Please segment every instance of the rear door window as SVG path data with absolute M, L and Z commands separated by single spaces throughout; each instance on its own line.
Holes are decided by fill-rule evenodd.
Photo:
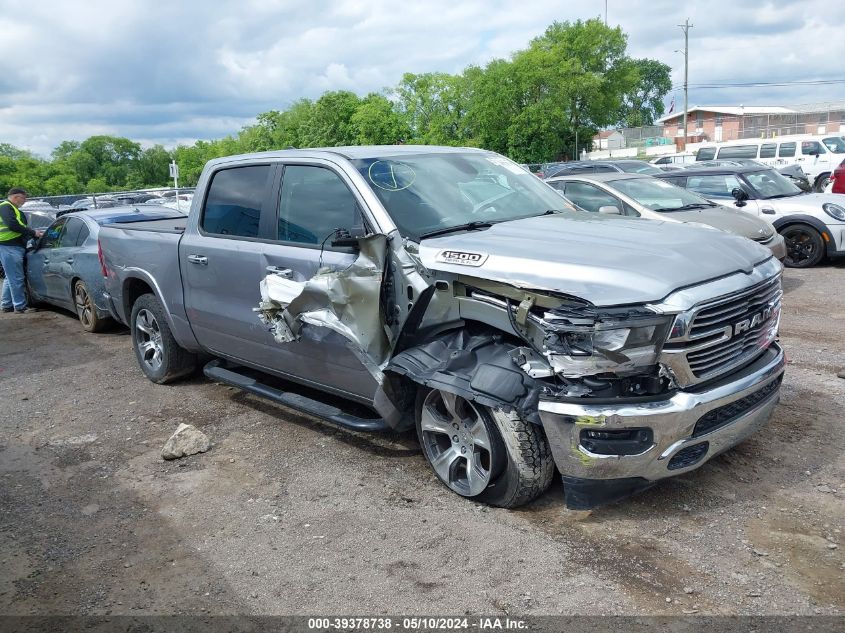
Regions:
M 565 196 L 577 205 L 586 210 L 592 212 L 598 212 L 602 206 L 613 206 L 618 208 L 622 212 L 623 206 L 620 200 L 606 192 L 591 184 L 579 182 L 570 181 L 566 183 Z
M 350 230 L 362 226 L 361 213 L 355 197 L 338 174 L 327 168 L 316 166 L 291 165 L 285 167 L 280 197 L 279 215 L 277 240 L 302 244 L 320 245 L 331 238 L 338 229 Z
M 741 184 L 736 176 L 731 174 L 713 175 L 691 176 L 687 177 L 687 184 L 686 188 L 696 192 L 707 198 L 732 198 L 732 190 L 736 188 L 741 188 Z
M 761 145 L 759 157 L 762 158 L 774 158 L 776 154 L 777 144 L 775 143 L 769 143 Z
M 59 248 L 63 248 L 72 247 L 77 245 L 77 240 L 82 230 L 85 226 L 84 222 L 77 218 L 69 218 L 63 232 L 59 238 L 58 245 Z
M 717 147 L 706 147 L 699 150 L 696 156 L 696 161 L 700 161 L 711 160 L 715 158 Z
M 787 157 L 794 157 L 796 152 L 796 142 L 786 142 L 780 144 L 778 153 L 778 157 L 786 158 Z
M 201 228 L 207 233 L 224 236 L 250 238 L 258 238 L 262 203 L 264 199 L 271 170 L 269 165 L 254 165 L 220 170 L 214 174 L 205 202 L 201 223 Z
M 718 155 L 719 159 L 740 158 L 756 158 L 758 151 L 758 145 L 737 145 L 735 146 L 725 146 L 720 148 Z
M 90 231 L 87 225 L 83 224 L 83 226 L 79 233 L 75 243 L 76 246 L 82 246 L 89 236 L 90 235 Z

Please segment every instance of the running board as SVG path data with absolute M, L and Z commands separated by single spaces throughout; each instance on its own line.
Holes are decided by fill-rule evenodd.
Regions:
M 379 418 L 370 419 L 353 416 L 332 405 L 312 399 L 296 393 L 279 390 L 259 382 L 253 378 L 239 373 L 234 369 L 223 367 L 220 360 L 213 360 L 204 366 L 204 374 L 212 380 L 232 386 L 256 395 L 309 414 L 343 427 L 358 431 L 383 432 L 391 431 L 383 419 Z

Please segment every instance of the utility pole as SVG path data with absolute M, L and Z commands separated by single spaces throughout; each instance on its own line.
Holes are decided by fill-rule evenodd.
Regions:
M 605 0 L 605 18 L 604 22 L 606 27 L 608 23 L 607 14 L 608 16 L 608 0 Z
M 687 125 L 688 113 L 688 30 L 694 26 L 689 23 L 688 17 L 683 25 L 678 25 L 684 32 L 685 41 L 684 48 L 684 102 L 683 125 L 683 149 L 686 149 L 688 129 Z

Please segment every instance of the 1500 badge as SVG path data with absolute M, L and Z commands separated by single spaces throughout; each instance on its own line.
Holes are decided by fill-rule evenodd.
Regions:
M 443 263 L 477 267 L 481 266 L 488 259 L 488 254 L 481 253 L 451 250 L 444 250 L 439 252 L 436 257 L 436 261 Z

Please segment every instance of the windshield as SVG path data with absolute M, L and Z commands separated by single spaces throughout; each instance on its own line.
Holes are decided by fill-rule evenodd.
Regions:
M 472 223 L 494 223 L 542 215 L 548 212 L 571 211 L 575 208 L 553 189 L 509 159 L 492 153 L 424 153 L 418 154 L 360 159 L 351 161 L 369 184 L 403 235 L 416 239 L 428 233 Z
M 801 194 L 802 190 L 794 184 L 787 178 L 775 170 L 766 170 L 763 171 L 747 173 L 744 175 L 746 180 L 757 193 L 759 197 L 764 199 L 788 197 Z
M 651 175 L 664 173 L 661 169 L 654 166 L 648 163 L 637 161 L 621 161 L 616 163 L 621 170 L 626 173 L 637 173 Z
M 823 139 L 823 142 L 829 151 L 835 154 L 841 154 L 845 153 L 845 138 L 841 137 L 829 137 Z
M 607 184 L 644 206 L 650 209 L 662 212 L 669 212 L 675 210 L 714 206 L 712 203 L 694 193 L 665 181 L 651 178 L 638 178 L 612 181 Z

